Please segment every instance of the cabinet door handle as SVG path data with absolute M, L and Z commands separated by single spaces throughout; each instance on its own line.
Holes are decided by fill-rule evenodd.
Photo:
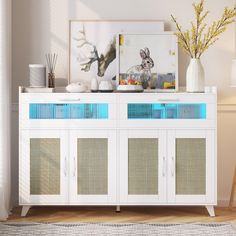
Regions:
M 166 175 L 166 157 L 163 157 L 163 169 L 162 174 L 164 178 Z
M 175 174 L 175 160 L 173 155 L 171 159 L 172 159 L 172 167 L 171 174 L 173 178 Z
M 76 175 L 76 157 L 74 155 L 74 166 L 73 177 L 77 176 Z
M 67 176 L 67 158 L 65 156 L 64 165 L 64 175 Z
M 81 101 L 81 99 L 79 98 L 75 99 L 59 99 L 59 101 L 64 102 L 71 102 L 76 101 L 74 102 L 78 101 Z
M 177 98 L 175 99 L 170 99 L 166 98 L 168 99 L 158 99 L 158 101 L 163 102 L 178 102 L 181 100 Z

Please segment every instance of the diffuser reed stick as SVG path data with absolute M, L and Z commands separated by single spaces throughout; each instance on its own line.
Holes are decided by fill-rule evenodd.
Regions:
M 58 55 L 59 54 L 52 53 L 54 54 L 49 53 L 47 54 L 46 55 L 46 60 L 48 68 L 48 87 L 50 88 L 54 88 L 55 86 L 55 71 Z

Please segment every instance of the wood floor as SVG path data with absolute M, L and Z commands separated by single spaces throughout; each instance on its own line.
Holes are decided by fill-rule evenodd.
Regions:
M 26 217 L 20 217 L 21 208 L 14 209 L 9 221 L 16 222 L 20 221 L 35 222 L 95 222 L 118 223 L 186 223 L 209 222 L 230 222 L 236 225 L 236 207 L 231 210 L 227 208 L 216 208 L 216 217 L 209 217 L 207 211 L 204 207 L 121 207 L 121 213 L 115 213 L 115 207 L 63 207 L 32 207 Z

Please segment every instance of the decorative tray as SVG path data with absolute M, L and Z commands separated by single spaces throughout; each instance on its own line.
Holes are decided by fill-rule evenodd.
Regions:
M 144 91 L 142 85 L 119 85 L 117 88 L 117 92 L 129 93 L 134 92 L 132 93 L 138 92 L 142 92 Z

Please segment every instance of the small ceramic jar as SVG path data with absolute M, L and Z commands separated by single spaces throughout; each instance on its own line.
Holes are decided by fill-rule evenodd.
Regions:
M 90 87 L 91 92 L 98 92 L 98 82 L 97 78 L 94 77 L 91 81 L 91 89 Z

